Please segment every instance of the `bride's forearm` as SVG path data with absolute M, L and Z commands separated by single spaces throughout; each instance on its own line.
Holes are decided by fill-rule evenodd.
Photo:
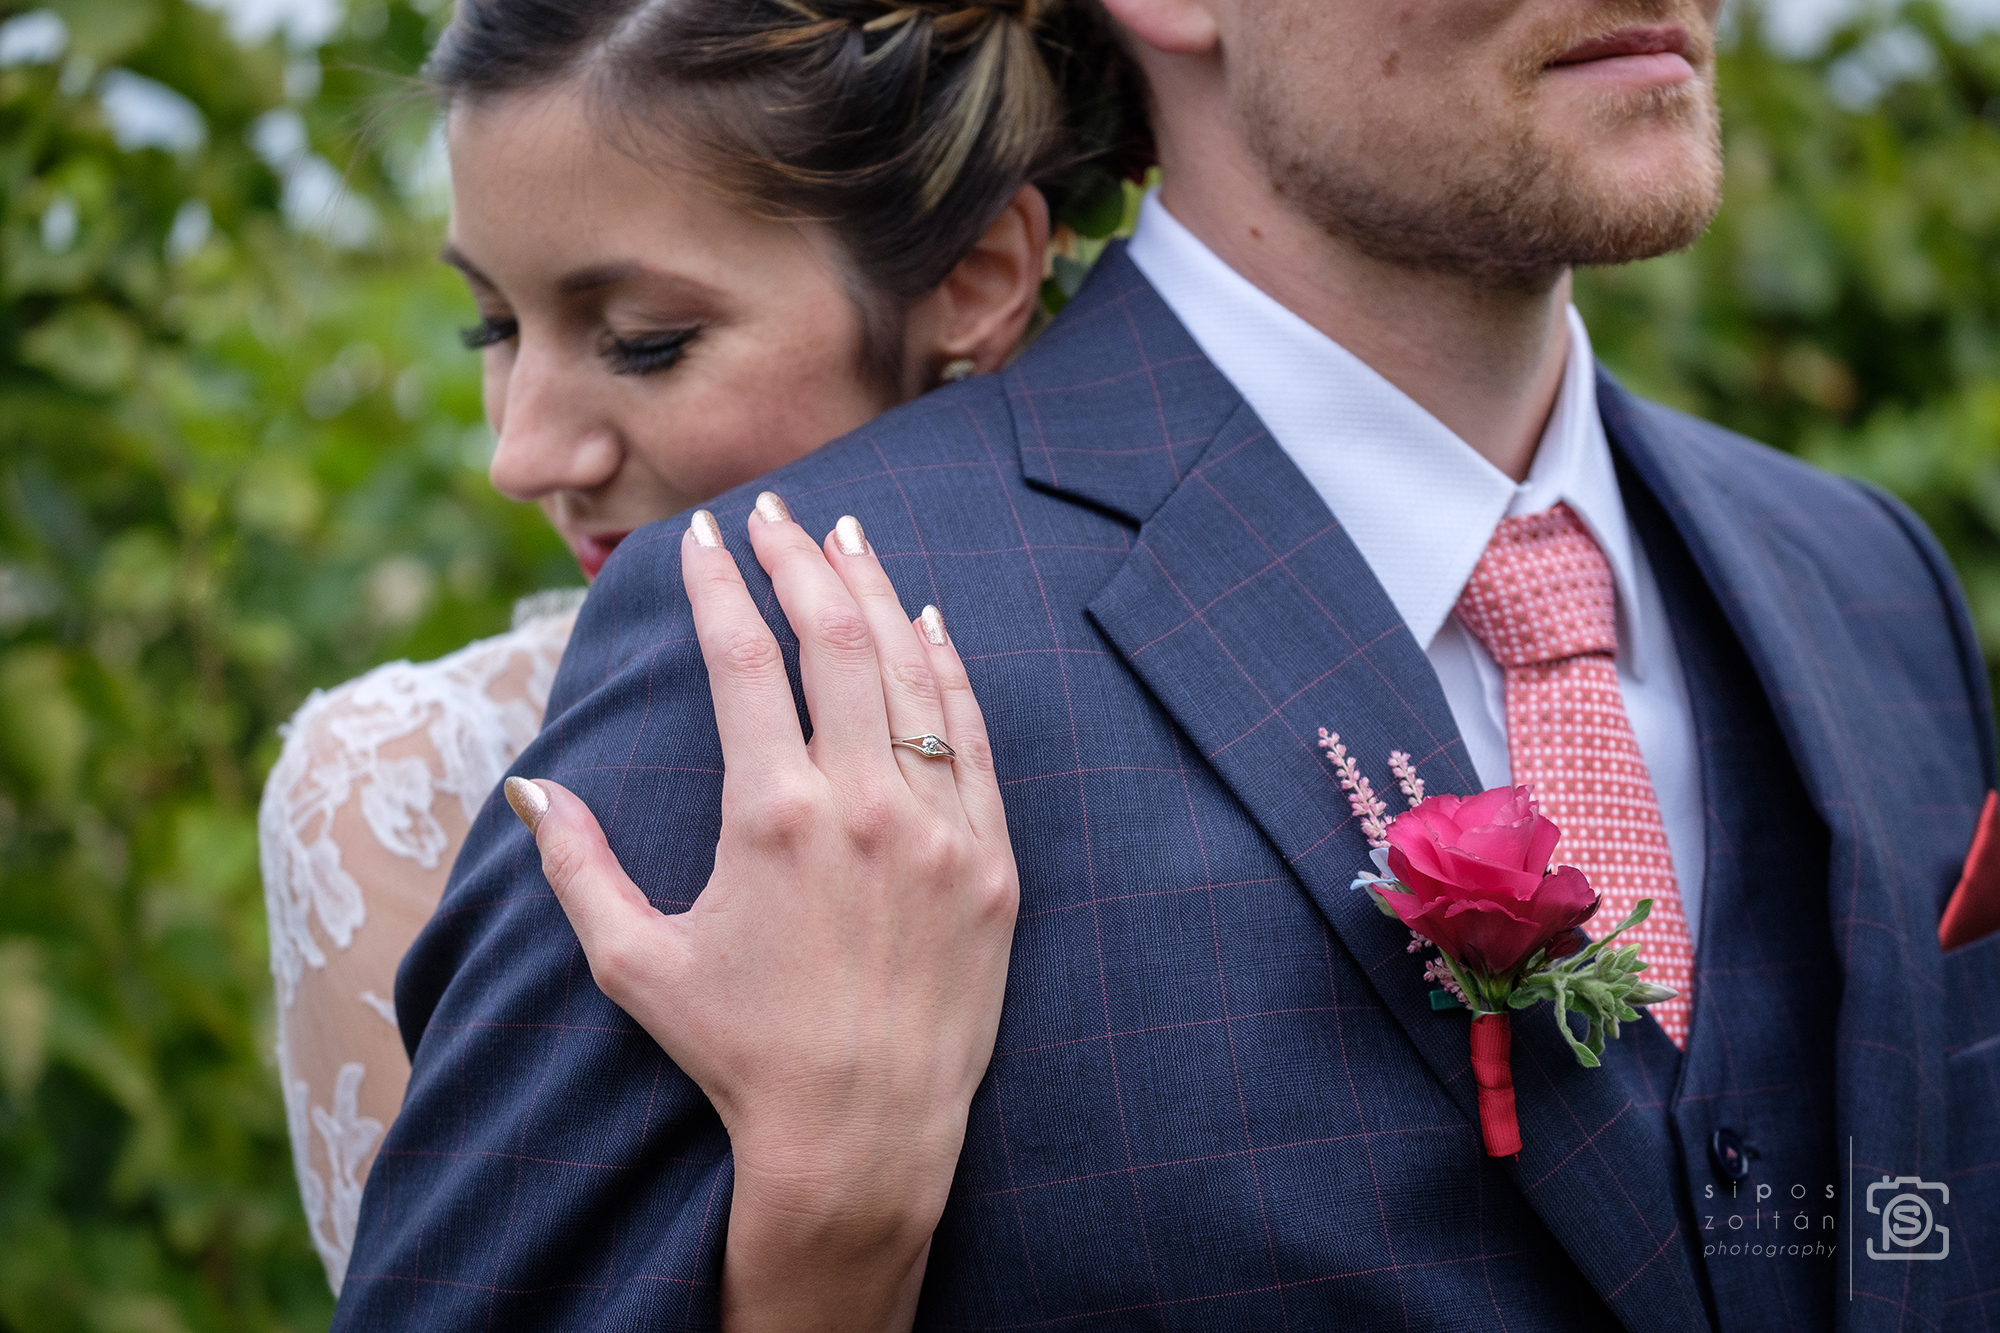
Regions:
M 962 1118 L 952 1143 L 883 1154 L 864 1149 L 832 1161 L 823 1153 L 787 1164 L 780 1153 L 773 1169 L 761 1169 L 739 1153 L 723 1264 L 722 1325 L 725 1332 L 904 1333 L 913 1323 L 933 1235 L 941 1213 L 964 1130 Z

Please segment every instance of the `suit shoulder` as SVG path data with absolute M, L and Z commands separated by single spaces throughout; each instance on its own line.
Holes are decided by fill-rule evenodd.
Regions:
M 1604 399 L 1608 422 L 1615 413 L 1631 413 L 1651 437 L 1665 442 L 1734 508 L 1733 520 L 1787 532 L 1794 542 L 1820 555 L 1829 575 L 1857 568 L 1857 556 L 1922 565 L 1927 575 L 1951 583 L 1950 565 L 1924 523 L 1900 500 L 1875 483 L 1831 472 L 1776 448 L 1703 419 L 1614 388 Z
M 1849 511 L 1857 515 L 1880 514 L 1876 487 L 1820 468 L 1775 447 L 1680 410 L 1635 395 L 1620 394 L 1624 406 L 1645 419 L 1649 427 L 1689 453 L 1704 472 L 1739 498 L 1767 501 L 1793 510 L 1805 505 Z
M 778 483 L 815 485 L 860 475 L 865 476 L 910 461 L 988 460 L 999 449 L 1011 453 L 1014 446 L 1013 418 L 1002 373 L 993 373 L 942 386 L 891 409 L 866 424 L 731 494 L 769 488 L 784 490 Z

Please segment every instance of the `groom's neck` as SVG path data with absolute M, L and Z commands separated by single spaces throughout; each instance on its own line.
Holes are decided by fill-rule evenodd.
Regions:
M 1562 384 L 1569 344 L 1566 310 L 1571 286 L 1567 271 L 1539 283 L 1517 284 L 1382 261 L 1309 221 L 1275 195 L 1268 177 L 1243 155 L 1240 143 L 1179 144 L 1162 141 L 1162 205 L 1237 272 L 1385 377 L 1507 475 L 1524 480 Z

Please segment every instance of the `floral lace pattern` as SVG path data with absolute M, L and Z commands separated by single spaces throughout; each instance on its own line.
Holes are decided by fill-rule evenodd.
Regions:
M 368 1166 L 401 1100 L 409 1072 L 391 1002 L 396 966 L 433 909 L 468 826 L 516 756 L 536 736 L 580 596 L 552 600 L 546 593 L 521 607 L 513 630 L 430 663 L 388 663 L 330 692 L 314 692 L 282 732 L 286 742 L 265 788 L 259 819 L 260 851 L 279 1013 L 277 1056 L 300 1191 L 313 1240 L 336 1293 L 344 1277 Z

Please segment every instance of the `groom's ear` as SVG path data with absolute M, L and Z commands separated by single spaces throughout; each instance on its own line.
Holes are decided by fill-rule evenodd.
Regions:
M 1213 53 L 1219 38 L 1219 27 L 1209 0 L 1099 0 L 1104 9 L 1131 40 L 1165 55 L 1180 56 L 1199 56 Z M 1135 56 L 1145 63 L 1143 52 L 1133 51 Z
M 918 299 L 907 318 L 906 391 L 912 397 L 959 373 L 946 374 L 946 367 L 970 361 L 969 373 L 987 373 L 1003 367 L 1021 340 L 1038 305 L 1050 235 L 1048 204 L 1036 186 L 1023 186 L 935 290 Z

